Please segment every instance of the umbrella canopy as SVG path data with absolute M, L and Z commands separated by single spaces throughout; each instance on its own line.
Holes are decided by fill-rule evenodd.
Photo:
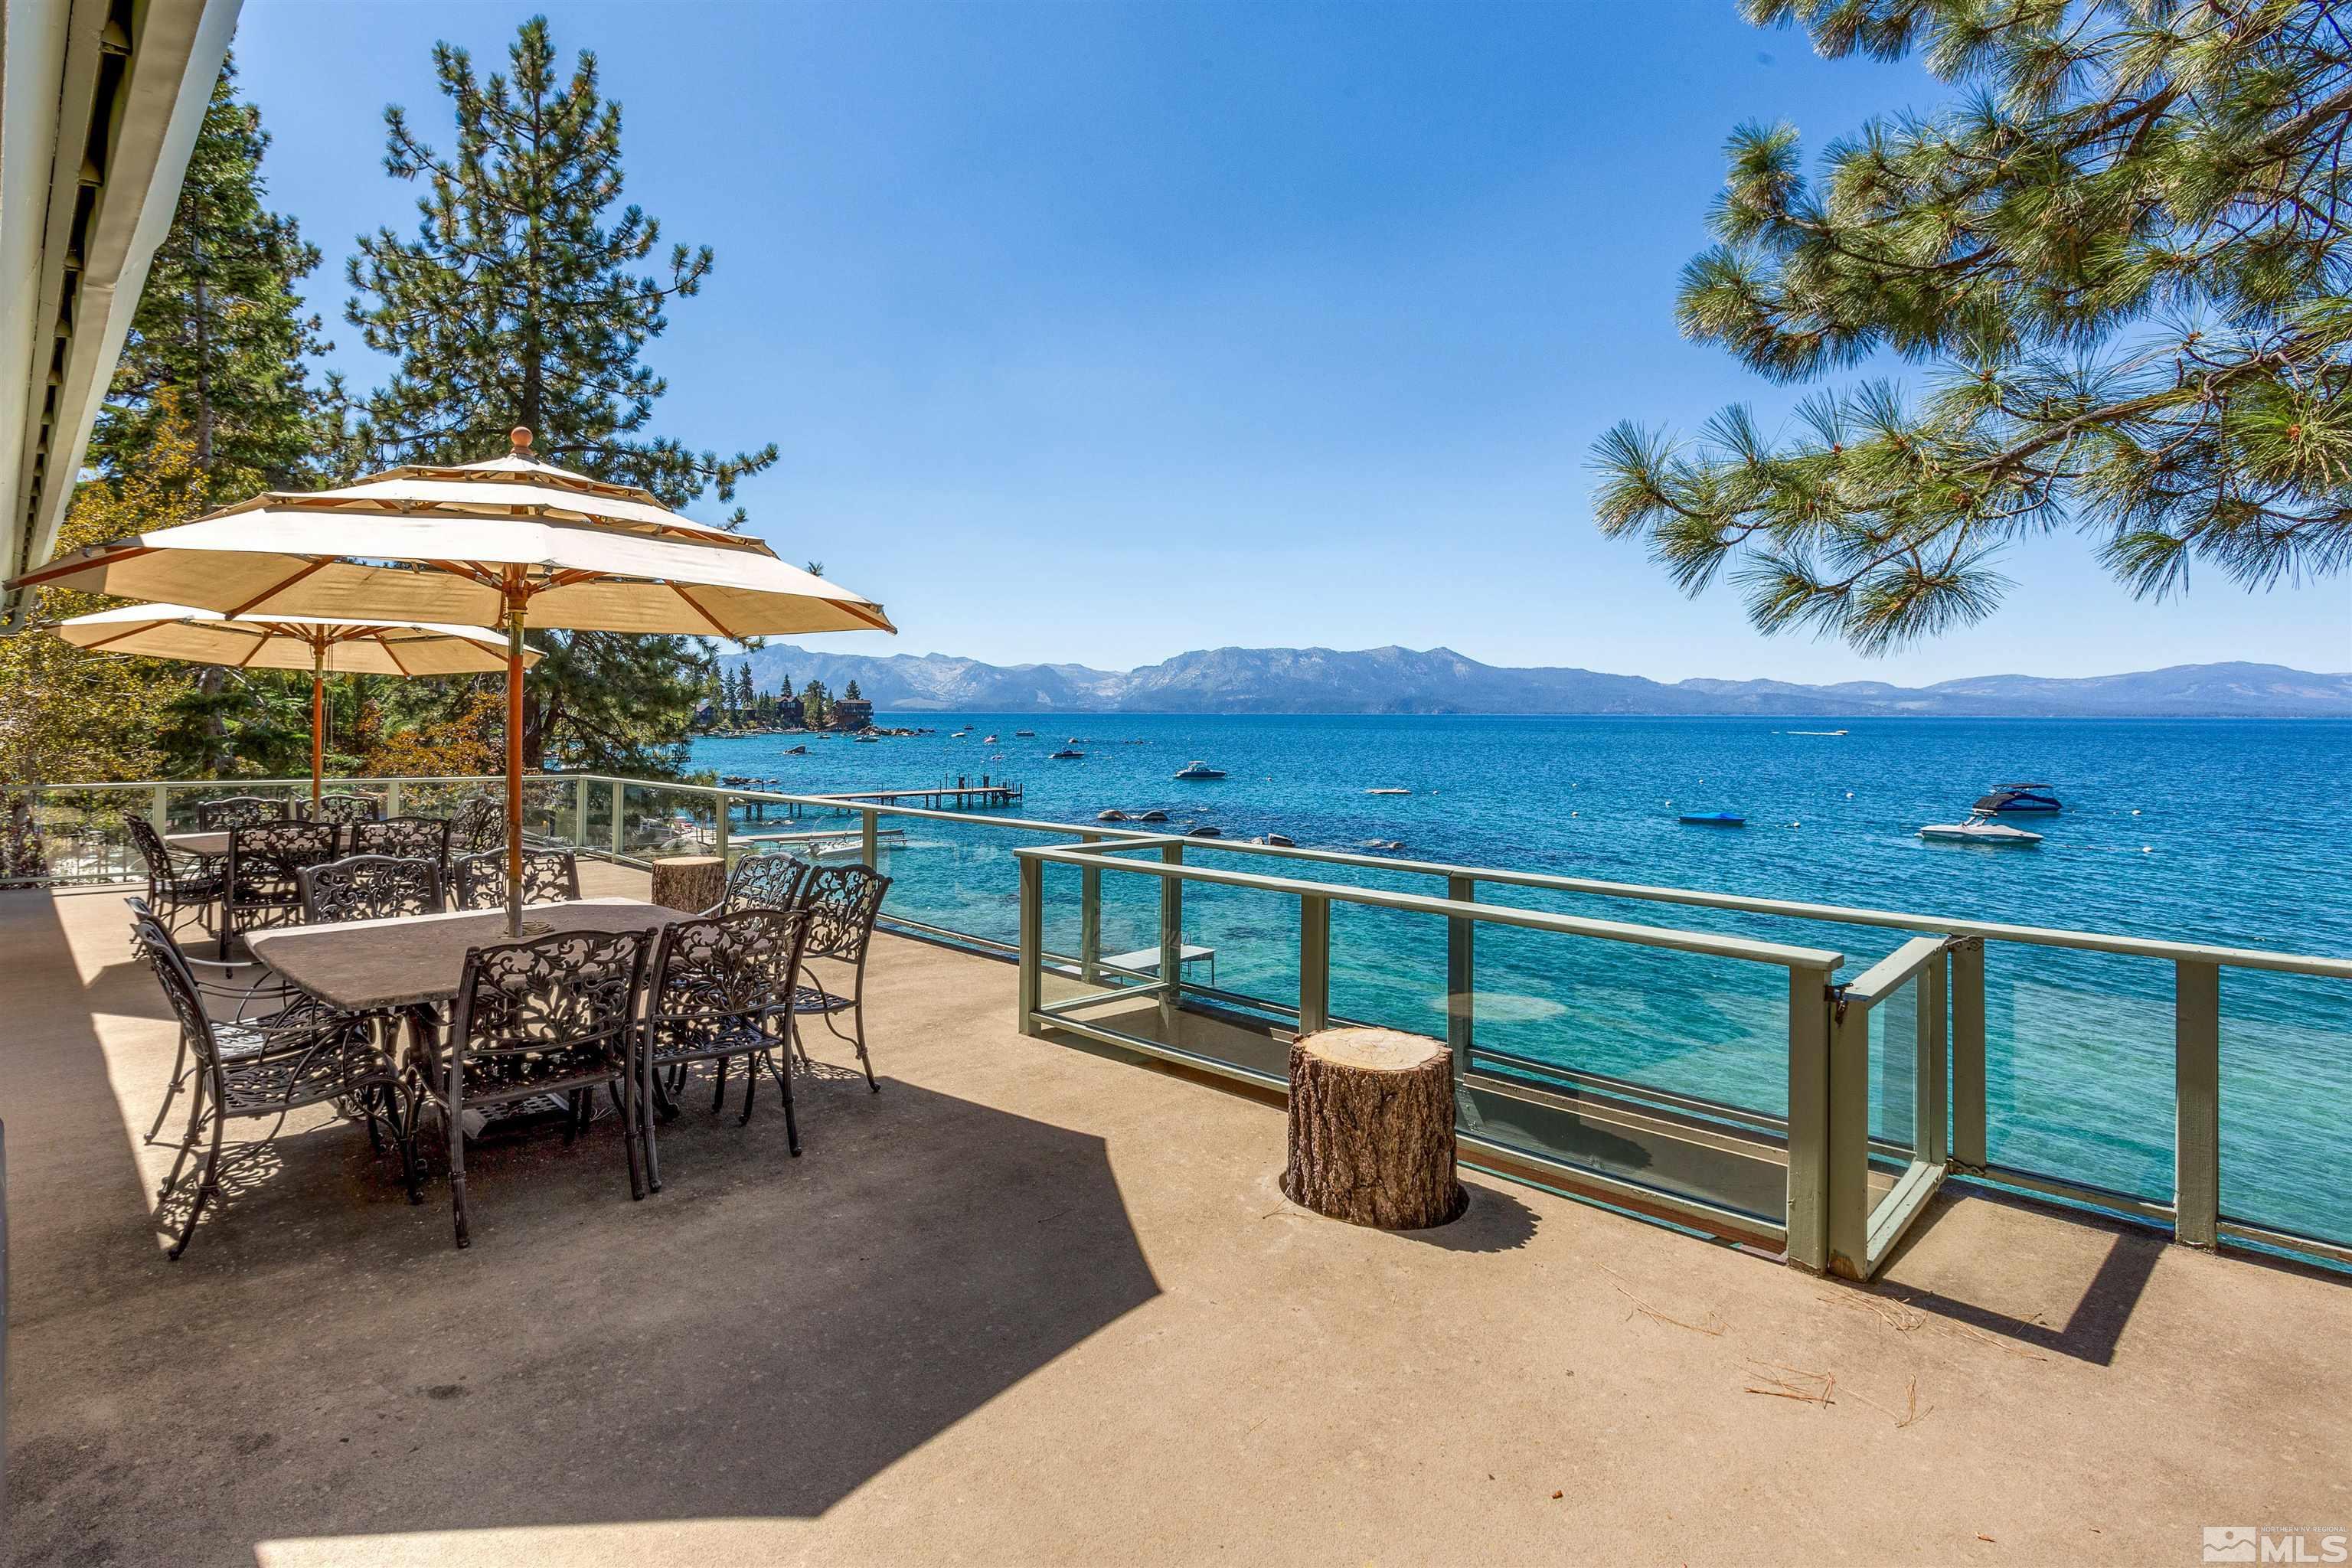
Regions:
M 323 675 L 328 672 L 415 677 L 497 672 L 507 668 L 506 638 L 498 633 L 476 626 L 384 621 L 342 622 L 312 617 L 238 619 L 207 609 L 167 604 L 132 605 L 70 618 L 48 628 L 65 640 L 89 649 L 240 668 L 310 669 L 312 675 L 312 796 L 314 808 L 321 796 L 323 760 Z M 541 655 L 526 649 L 526 663 L 536 663 Z
M 75 646 L 131 655 L 242 668 L 300 669 L 333 673 L 415 677 L 499 672 L 507 667 L 505 635 L 481 626 L 387 621 L 346 622 L 303 616 L 236 618 L 213 610 L 167 604 L 138 604 L 78 616 L 56 624 L 48 629 Z M 527 649 L 526 664 L 535 664 L 541 655 Z
M 877 602 L 781 561 L 764 542 L 680 518 L 640 488 L 601 481 L 532 458 L 529 430 L 515 429 L 509 456 L 469 466 L 399 468 L 344 488 L 307 493 L 270 492 L 189 523 L 89 547 L 16 579 L 9 586 L 55 585 L 206 607 L 236 616 L 314 616 L 350 620 L 382 617 L 439 623 L 501 622 L 508 632 L 508 825 L 509 934 L 521 935 L 521 682 L 524 626 L 740 637 L 844 630 L 895 630 Z
M 520 444 L 514 457 L 459 468 L 400 468 L 337 490 L 267 493 L 188 523 L 103 543 L 59 559 L 16 581 L 205 607 L 240 617 L 301 616 L 477 625 L 503 625 L 518 585 L 529 602 L 528 625 L 551 628 L 745 637 L 842 630 L 895 630 L 877 603 L 780 560 L 763 541 L 712 528 L 672 513 L 644 489 L 604 483 L 528 458 Z

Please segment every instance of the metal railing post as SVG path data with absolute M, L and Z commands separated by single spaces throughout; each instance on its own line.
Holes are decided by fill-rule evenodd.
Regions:
M 716 795 L 716 821 L 714 832 L 714 851 L 724 866 L 729 857 L 731 806 L 731 796 L 722 789 Z
M 1789 1082 L 1787 1241 L 1789 1261 L 1818 1273 L 1828 1268 L 1828 1068 L 1831 1021 L 1828 974 L 1821 971 L 1791 968 L 1788 973 L 1788 1079 Z
M 158 783 L 152 788 L 149 812 L 151 825 L 159 836 L 169 832 L 169 784 Z
M 587 776 L 583 775 L 574 781 L 573 795 L 574 823 L 572 841 L 575 846 L 584 848 L 588 835 L 589 815 L 589 788 Z
M 1468 1073 L 1474 1026 L 1473 1004 L 1475 986 L 1475 921 L 1456 916 L 1447 921 L 1447 1042 L 1454 1058 L 1454 1072 L 1457 1081 Z M 1456 902 L 1474 902 L 1476 899 L 1475 879 L 1457 874 L 1447 879 L 1447 897 Z
M 2216 1246 L 2219 1212 L 2219 1117 L 2220 982 L 2217 963 L 2185 960 L 2176 963 L 2176 1128 L 2175 1240 L 2190 1246 L 2209 1247 Z
M 1082 977 L 1088 984 L 1098 983 L 1101 951 L 1101 874 L 1098 868 L 1089 866 L 1081 868 L 1081 917 L 1079 952 Z M 1079 838 L 1084 845 L 1092 846 L 1100 843 L 1100 834 L 1082 833 Z
M 1914 1157 L 1931 1165 L 1943 1165 L 1948 1158 L 1948 1141 L 1947 975 L 1948 953 L 1938 953 L 1921 973 L 1915 1032 L 1914 1102 Z
M 1159 939 L 1160 1019 L 1163 1043 L 1173 1045 L 1179 1043 L 1179 1016 L 1182 974 L 1181 948 L 1182 883 L 1177 876 L 1161 877 Z M 1180 867 L 1184 859 L 1181 842 L 1172 842 L 1162 847 L 1162 862 Z
M 625 796 L 625 784 L 616 777 L 610 781 L 612 805 L 610 830 L 610 847 L 613 858 L 617 860 L 624 855 L 625 846 L 624 814 Z
M 1034 858 L 1021 858 L 1017 859 L 1019 919 L 1018 1022 L 1021 1033 L 1035 1037 L 1044 1032 L 1036 1015 L 1042 1001 L 1042 864 Z
M 396 777 L 385 780 L 385 807 L 384 814 L 386 817 L 394 817 L 402 815 L 402 781 Z
M 1869 1189 L 1870 1048 L 1869 1027 L 1874 1003 L 1855 1005 L 1842 997 L 1833 1006 L 1828 1062 L 1825 1178 L 1826 1196 L 1826 1269 L 1860 1281 L 1869 1278 L 1868 1240 L 1871 1203 Z
M 1329 898 L 1320 895 L 1302 895 L 1300 903 L 1298 1033 L 1301 1038 L 1327 1028 L 1329 1016 Z
M 1988 1163 L 1985 952 L 1982 939 L 1969 938 L 1957 942 L 1950 952 L 1950 1049 L 1951 1139 L 1948 1153 L 1953 1165 L 1973 1172 L 1982 1172 Z
M 871 869 L 878 870 L 877 811 L 872 807 L 865 807 L 860 809 L 861 824 L 861 855 L 865 865 Z

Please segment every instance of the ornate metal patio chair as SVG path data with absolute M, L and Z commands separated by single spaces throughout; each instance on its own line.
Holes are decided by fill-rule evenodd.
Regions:
M 244 795 L 198 802 L 194 808 L 197 829 L 206 833 L 290 820 L 289 804 L 287 799 Z
M 440 912 L 445 905 L 439 867 L 432 858 L 398 858 L 379 854 L 359 854 L 299 870 L 304 920 L 315 924 Z
M 459 857 L 453 862 L 450 887 L 454 907 L 464 911 L 503 909 L 506 896 L 506 851 L 503 847 Z M 579 900 L 581 896 L 576 858 L 571 850 L 525 850 L 523 857 L 523 898 L 526 904 Z
M 377 1137 L 374 1109 L 383 1096 L 397 1093 L 399 1079 L 392 1061 L 339 1014 L 296 1004 L 268 1019 L 226 1024 L 212 1018 L 188 963 L 162 923 L 149 912 L 135 921 L 135 942 L 163 986 L 179 1026 L 183 1053 L 194 1059 L 191 1115 L 173 1165 L 159 1190 L 158 1202 L 168 1205 L 192 1156 L 204 1145 L 188 1211 L 167 1257 L 176 1260 L 184 1254 L 206 1204 L 219 1196 L 225 1128 L 233 1120 L 271 1118 L 278 1123 L 296 1109 L 339 1101 L 364 1106 L 372 1137 Z M 413 1147 L 403 1138 L 404 1171 L 415 1191 Z M 273 1124 L 262 1142 L 274 1138 L 278 1128 Z
M 478 796 L 466 804 L 450 820 L 449 852 L 452 856 L 478 853 L 504 844 L 504 817 L 502 805 L 488 796 Z
M 451 824 L 447 819 L 415 815 L 360 822 L 352 826 L 347 838 L 352 853 L 432 860 L 446 887 L 449 879 Z
M 791 910 L 800 907 L 803 891 L 813 866 L 785 853 L 751 854 L 737 861 L 730 873 L 720 902 L 701 913 L 706 917 L 740 912 L 748 910 Z
M 329 793 L 321 795 L 309 815 L 310 820 L 334 823 L 348 826 L 376 821 L 381 816 L 383 804 L 376 796 L 356 793 Z
M 226 960 L 238 933 L 274 925 L 298 923 L 303 915 L 299 871 L 337 858 L 342 829 L 337 825 L 302 821 L 277 821 L 230 829 L 220 933 L 220 956 Z
M 465 1248 L 470 1242 L 465 1155 L 465 1114 L 546 1095 L 572 1105 L 566 1142 L 578 1133 L 593 1093 L 617 1085 L 633 1199 L 646 1195 L 641 1142 L 644 1129 L 636 1100 L 637 998 L 653 935 L 646 931 L 561 932 L 524 942 L 469 951 L 446 1042 L 425 1039 L 416 1055 L 418 1105 L 436 1109 L 446 1121 L 456 1245 Z M 421 1117 L 411 1118 L 412 1137 Z
M 863 996 L 866 960 L 874 927 L 890 879 L 862 865 L 814 868 L 806 879 L 801 901 L 811 916 L 803 948 L 803 963 L 809 981 L 797 988 L 794 1000 L 795 1014 L 821 1016 L 834 1035 L 853 1045 L 872 1092 L 879 1092 L 865 1037 Z M 834 992 L 825 985 L 813 961 L 821 959 L 847 967 L 846 994 Z M 854 1034 L 845 1034 L 833 1018 L 844 1011 L 853 1014 Z M 805 1042 L 795 1030 L 803 1062 L 808 1061 Z
M 175 855 L 144 816 L 126 812 L 123 823 L 132 844 L 144 862 L 147 882 L 147 903 L 159 911 L 167 929 L 176 929 L 188 910 L 194 909 L 201 928 L 210 935 L 215 930 L 215 913 L 224 889 L 224 867 L 220 858 Z
M 639 1109 L 644 1121 L 648 1185 L 661 1190 L 654 1112 L 674 1118 L 677 1110 L 656 1089 L 657 1075 L 704 1060 L 717 1064 L 712 1112 L 722 1110 L 730 1061 L 740 1056 L 745 1068 L 743 1123 L 751 1120 L 762 1064 L 778 1083 L 791 1154 L 801 1154 L 790 1079 L 791 1019 L 808 911 L 749 909 L 721 916 L 675 922 L 663 930 L 650 973 L 641 1048 Z
M 167 921 L 157 918 L 148 901 L 134 896 L 124 900 L 132 916 L 132 951 L 135 957 L 142 954 L 137 931 L 140 921 L 152 921 L 171 936 L 173 948 L 191 974 L 209 1014 L 219 1023 L 257 1027 L 306 998 L 291 985 L 266 971 L 240 978 L 237 972 L 252 970 L 252 965 L 197 958 L 180 946 Z M 187 1041 L 183 1037 L 162 1105 L 144 1139 L 150 1145 L 157 1142 L 175 1098 L 188 1083 L 190 1064 Z M 225 1036 L 224 1051 L 236 1055 L 236 1047 Z

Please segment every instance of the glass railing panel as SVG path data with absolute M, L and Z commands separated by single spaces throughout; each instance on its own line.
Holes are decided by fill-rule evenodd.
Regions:
M 67 884 L 98 883 L 143 878 L 145 871 L 123 826 L 125 813 L 147 814 L 152 799 L 150 790 L 111 790 L 83 786 L 53 786 L 37 792 L 29 807 L 29 837 L 20 845 L 12 845 L 14 864 L 0 863 L 0 880 L 17 878 Z
M 2143 959 L 2045 947 L 1989 942 L 1986 954 L 1987 1145 L 1991 1163 L 2168 1204 L 2173 1191 L 2174 1033 L 2172 965 Z
M 1299 987 L 1299 899 L 1287 893 L 1191 882 L 1182 885 L 1181 943 L 1186 954 L 1182 973 L 1188 986 L 1215 991 L 1217 1004 L 1260 1016 L 1287 1030 L 1296 1026 Z M 1336 980 L 1349 953 L 1341 933 L 1342 917 L 1357 910 L 1333 903 L 1332 960 L 1335 981 L 1331 1006 L 1334 1016 L 1348 1017 Z M 1133 948 L 1158 946 L 1156 909 L 1148 932 Z M 1238 867 L 1234 857 L 1202 862 L 1223 869 Z M 1130 858 L 1139 858 L 1150 851 L 1136 851 Z
M 1918 1048 L 1924 984 L 1924 971 L 1876 1000 L 1869 1013 L 1869 1130 L 1872 1140 L 1916 1154 Z
M 1726 1107 L 1759 1119 L 1779 1121 L 1787 1110 L 1786 971 L 1741 961 L 1484 924 L 1474 931 L 1474 1061 L 1508 1058 L 1522 1072 L 1548 1068 Z
M 1443 1040 L 1447 1037 L 1447 921 L 1443 917 L 1333 900 L 1330 907 L 1330 1013 L 1334 1018 L 1391 1028 Z M 1426 885 L 1413 889 L 1424 896 L 1443 896 L 1442 883 L 1433 890 Z
M 2221 974 L 2220 1198 L 2223 1216 L 2263 1227 L 2352 1246 L 2352 1164 L 2344 1156 L 2347 1106 L 2352 1106 L 2352 984 L 2337 979 L 2227 969 Z
M 1476 931 L 1472 1075 L 1462 1096 L 1463 1131 L 1542 1159 L 1778 1225 L 1786 1214 L 1785 1152 L 1774 1123 L 1786 1112 L 1788 971 L 1773 965 L 1580 937 L 1481 925 Z

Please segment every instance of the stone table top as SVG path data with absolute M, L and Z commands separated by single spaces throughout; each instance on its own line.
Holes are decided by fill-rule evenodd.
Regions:
M 505 910 L 400 917 L 251 931 L 245 938 L 254 957 L 292 984 L 332 1005 L 356 1013 L 454 999 L 461 983 L 467 951 L 507 942 Z M 605 898 L 525 906 L 526 938 L 561 931 L 615 931 L 656 929 L 687 917 L 682 911 L 633 899 Z
M 216 831 L 185 832 L 163 836 L 165 844 L 172 848 L 202 857 L 225 856 L 228 850 L 231 835 L 227 830 Z

